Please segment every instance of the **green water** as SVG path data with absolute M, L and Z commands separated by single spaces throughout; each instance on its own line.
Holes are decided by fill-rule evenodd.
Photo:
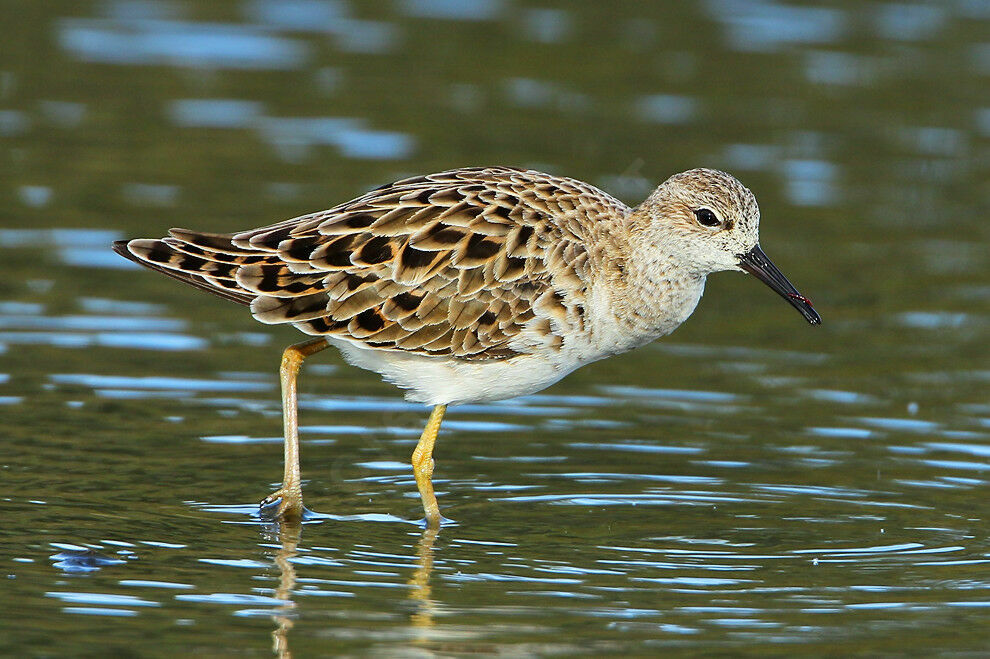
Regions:
M 983 2 L 785 4 L 766 0 L 659 3 L 536 2 L 511 0 L 42 2 L 0 3 L 0 488 L 0 652 L 11 656 L 348 655 L 403 656 L 633 654 L 979 655 L 990 649 L 990 350 L 990 255 L 987 227 L 990 149 L 990 11 Z M 221 232 L 245 229 L 326 207 L 403 176 L 480 163 L 529 166 L 590 181 L 633 205 L 672 172 L 696 166 L 726 168 L 754 190 L 762 206 L 762 247 L 825 317 L 815 328 L 752 277 L 714 275 L 695 315 L 673 335 L 647 348 L 586 367 L 538 396 L 452 409 L 438 443 L 435 480 L 443 513 L 458 523 L 432 535 L 413 524 L 422 515 L 407 459 L 428 412 L 328 351 L 306 364 L 301 380 L 302 465 L 307 505 L 324 516 L 300 529 L 264 526 L 252 514 L 282 475 L 276 370 L 280 353 L 299 333 L 257 325 L 243 309 L 125 263 L 107 248 L 114 238 L 161 235 L 173 225 Z

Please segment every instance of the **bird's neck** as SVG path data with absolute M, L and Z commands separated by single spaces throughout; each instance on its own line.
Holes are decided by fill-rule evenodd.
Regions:
M 592 306 L 597 312 L 593 332 L 596 336 L 595 342 L 604 353 L 613 354 L 647 343 L 671 332 L 693 312 L 704 290 L 705 277 L 678 265 L 679 260 L 676 254 L 669 254 L 629 224 L 631 218 L 627 217 L 625 226 L 608 227 L 610 249 L 599 255 L 594 283 L 591 287 Z

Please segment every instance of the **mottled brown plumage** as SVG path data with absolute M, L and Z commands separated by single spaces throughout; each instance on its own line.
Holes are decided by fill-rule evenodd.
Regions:
M 560 342 L 565 333 L 582 325 L 584 295 L 589 279 L 588 260 L 595 257 L 586 217 L 626 215 L 628 207 L 600 190 L 578 181 L 519 169 L 495 167 L 461 169 L 401 180 L 330 209 L 237 234 L 210 234 L 175 228 L 162 240 L 134 240 L 118 247 L 119 252 L 174 277 L 251 307 L 255 319 L 268 324 L 290 323 L 307 334 L 356 340 L 374 348 L 474 360 L 509 357 L 522 347 L 508 345 L 522 334 L 533 349 Z

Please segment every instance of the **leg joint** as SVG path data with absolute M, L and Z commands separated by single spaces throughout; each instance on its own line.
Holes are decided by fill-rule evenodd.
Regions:
M 281 364 L 281 370 L 283 373 L 289 371 L 293 373 L 297 373 L 303 361 L 308 357 L 320 351 L 329 346 L 325 339 L 321 338 L 317 338 L 312 340 L 287 347 L 283 352 Z

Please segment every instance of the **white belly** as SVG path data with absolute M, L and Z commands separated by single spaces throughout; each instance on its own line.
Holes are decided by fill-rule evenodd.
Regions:
M 346 360 L 353 365 L 380 373 L 384 379 L 406 390 L 406 400 L 434 405 L 494 401 L 537 392 L 555 383 L 580 366 L 581 362 L 554 363 L 539 355 L 523 355 L 503 360 L 465 361 L 442 357 L 429 357 L 415 354 L 364 348 L 342 339 L 330 339 L 330 343 L 338 347 Z

